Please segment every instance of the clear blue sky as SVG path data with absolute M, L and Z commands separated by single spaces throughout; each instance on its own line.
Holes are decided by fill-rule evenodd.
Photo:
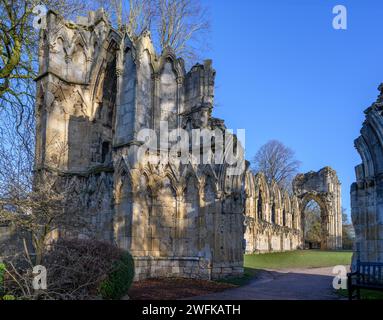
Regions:
M 246 149 L 247 159 L 251 159 L 261 145 L 272 139 L 278 139 L 295 151 L 298 159 L 302 161 L 302 172 L 317 170 L 328 165 L 336 170 L 342 183 L 343 206 L 350 212 L 350 186 L 355 178 L 354 167 L 362 161 L 354 148 L 354 140 L 358 137 L 364 117 L 363 111 L 373 103 L 378 95 L 377 87 L 383 80 L 383 47 L 382 34 L 383 0 L 239 0 L 235 1 L 204 0 L 209 6 L 212 19 L 211 49 L 209 54 L 217 71 L 217 83 L 215 116 L 225 119 L 227 126 L 232 129 L 246 128 Z M 334 30 L 332 26 L 332 8 L 340 3 L 348 8 L 348 30 Z

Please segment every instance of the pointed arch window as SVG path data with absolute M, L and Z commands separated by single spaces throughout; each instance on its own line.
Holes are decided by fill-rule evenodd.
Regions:
M 263 210 L 262 208 L 263 204 L 261 191 L 259 191 L 258 199 L 257 208 L 257 212 L 258 220 L 262 220 L 262 210 Z
M 276 222 L 276 216 L 275 207 L 275 203 L 273 203 L 272 208 L 271 217 L 271 221 L 274 225 Z

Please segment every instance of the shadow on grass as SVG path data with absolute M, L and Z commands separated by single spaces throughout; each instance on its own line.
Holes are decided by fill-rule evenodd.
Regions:
M 372 290 L 369 290 L 361 289 L 361 300 L 383 300 L 383 292 L 376 291 Z M 337 290 L 336 293 L 343 297 L 348 298 L 348 290 L 344 289 L 339 289 L 341 290 Z

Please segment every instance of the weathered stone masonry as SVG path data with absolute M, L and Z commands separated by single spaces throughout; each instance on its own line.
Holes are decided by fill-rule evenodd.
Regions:
M 299 176 L 294 180 L 294 194 L 282 193 L 276 184 L 268 186 L 262 173 L 254 176 L 248 168 L 236 175 L 229 174 L 230 165 L 215 164 L 214 151 L 210 155 L 212 165 L 197 165 L 192 161 L 193 151 L 188 156 L 188 164 L 180 163 L 178 154 L 169 153 L 170 162 L 150 161 L 163 156 L 162 149 L 148 151 L 141 160 L 137 161 L 138 150 L 143 142 L 139 135 L 141 129 L 152 129 L 159 134 L 161 121 L 167 121 L 169 130 L 180 128 L 190 131 L 194 129 L 219 130 L 229 142 L 224 153 L 234 148 L 235 136 L 227 133 L 224 121 L 213 117 L 215 71 L 210 60 L 195 65 L 189 72 L 185 71 L 183 60 L 176 57 L 170 48 L 160 55 L 156 54 L 148 31 L 136 39 L 112 29 L 103 11 L 99 10 L 79 19 L 76 23 L 68 22 L 53 12 L 49 12 L 47 29 L 42 32 L 39 58 L 40 70 L 36 81 L 37 87 L 36 108 L 37 130 L 35 172 L 53 172 L 62 176 L 62 184 L 70 194 L 78 195 L 83 216 L 88 220 L 93 231 L 81 230 L 79 236 L 89 236 L 114 243 L 134 254 L 136 269 L 136 279 L 155 277 L 180 277 L 213 279 L 242 274 L 244 248 L 248 253 L 295 250 L 303 247 L 303 213 L 308 201 L 313 198 L 321 207 L 323 218 L 323 234 L 322 249 L 340 248 L 341 244 L 340 184 L 334 171 L 329 168 Z M 6 225 L 0 225 L 0 242 L 9 243 L 12 232 Z M 200 152 L 200 146 L 191 146 L 191 150 Z M 245 160 L 242 155 L 238 161 L 245 166 Z M 66 234 L 62 229 L 57 236 Z M 236 150 L 243 151 L 239 143 Z
M 135 159 L 142 142 L 138 136 L 141 129 L 151 128 L 159 133 L 161 121 L 168 121 L 169 130 L 179 128 L 187 130 L 202 128 L 225 131 L 224 121 L 212 117 L 215 72 L 210 61 L 195 66 L 186 74 L 183 59 L 177 59 L 171 49 L 167 49 L 159 57 L 155 52 L 148 31 L 135 40 L 111 28 L 102 10 L 88 14 L 88 18 L 80 18 L 76 24 L 67 22 L 53 12 L 48 13 L 48 28 L 42 34 L 40 54 L 40 74 L 37 80 L 37 133 L 36 170 L 48 170 L 57 165 L 61 174 L 65 175 L 65 184 L 78 194 L 85 207 L 84 216 L 88 217 L 94 228 L 92 236 L 112 242 L 132 253 L 136 262 L 136 279 L 157 276 L 176 276 L 209 279 L 241 274 L 243 270 L 243 175 L 229 176 L 225 165 L 200 165 L 179 163 L 178 154 L 170 154 L 171 159 L 167 164 L 150 162 L 159 150 L 148 152 L 142 161 Z
M 380 94 L 377 100 L 365 112 L 365 120 L 362 127 L 360 136 L 355 141 L 355 146 L 362 159 L 362 164 L 356 167 L 356 181 L 351 188 L 351 196 L 352 218 L 356 236 L 355 247 L 355 251 L 353 263 L 358 259 L 364 262 L 383 262 L 383 118 L 382 114 L 383 108 L 383 83 L 379 88 Z
M 246 243 L 246 252 L 251 253 L 256 252 L 260 253 L 264 252 L 283 251 L 302 249 L 304 244 L 304 212 L 309 200 L 315 200 L 321 208 L 322 224 L 322 234 L 321 249 L 342 249 L 341 186 L 335 171 L 328 167 L 317 172 L 297 175 L 293 182 L 293 194 L 289 196 L 288 192 L 282 192 L 275 181 L 270 188 L 263 174 L 253 175 L 248 169 L 245 179 L 245 199 L 246 231 L 245 235 Z

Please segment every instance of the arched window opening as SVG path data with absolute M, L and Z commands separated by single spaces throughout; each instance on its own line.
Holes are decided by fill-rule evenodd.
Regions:
M 274 225 L 276 222 L 276 218 L 275 207 L 275 203 L 273 203 L 272 208 L 271 217 L 271 221 Z
M 110 142 L 108 142 L 106 141 L 102 143 L 102 163 L 105 163 L 110 161 L 111 160 L 110 153 Z
M 322 228 L 321 209 L 319 205 L 315 200 L 309 201 L 304 210 L 304 219 L 303 226 L 304 230 L 303 231 L 305 243 L 305 247 L 311 249 L 318 249 L 321 247 L 322 235 Z
M 263 207 L 262 200 L 262 195 L 260 190 L 259 192 L 258 199 L 257 208 L 257 212 L 258 220 L 261 220 L 262 218 L 262 205 Z

